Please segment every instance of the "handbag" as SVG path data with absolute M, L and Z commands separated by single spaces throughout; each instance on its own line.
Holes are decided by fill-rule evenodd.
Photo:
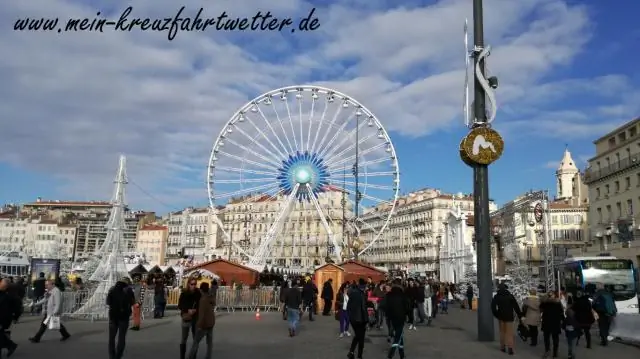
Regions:
M 182 320 L 187 322 L 192 320 L 193 319 L 193 315 L 188 312 L 184 312 L 186 313 L 182 313 L 181 316 Z M 198 303 L 194 303 L 193 307 L 190 309 L 195 309 L 197 304 Z
M 60 328 L 60 317 L 56 316 L 50 316 L 48 322 L 48 329 L 53 330 L 59 330 Z
M 524 341 L 528 341 L 527 340 L 529 336 L 529 331 L 527 326 L 520 322 L 517 328 L 517 333 L 520 338 Z

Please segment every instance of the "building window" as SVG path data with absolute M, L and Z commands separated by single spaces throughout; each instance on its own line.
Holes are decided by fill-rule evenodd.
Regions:
M 623 214 L 622 211 L 621 202 L 617 202 L 616 205 L 617 214 L 617 218 L 621 218 Z
M 615 193 L 619 193 L 620 189 L 620 183 L 619 181 L 615 181 L 614 183 Z
M 627 211 L 629 216 L 633 216 L 633 203 L 632 199 L 628 199 L 627 202 Z
M 631 181 L 630 177 L 626 177 L 625 180 L 625 190 L 629 190 L 631 186 Z
M 596 199 L 599 199 L 601 195 L 601 193 L 600 188 L 596 188 Z
M 605 195 L 609 195 L 610 193 L 610 186 L 611 185 L 607 184 L 605 186 Z

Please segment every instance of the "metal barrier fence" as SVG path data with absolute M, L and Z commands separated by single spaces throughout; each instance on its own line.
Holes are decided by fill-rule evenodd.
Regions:
M 279 307 L 279 293 L 272 287 L 265 287 L 254 289 L 245 288 L 241 289 L 234 289 L 230 287 L 220 287 L 217 291 L 217 304 L 216 311 L 223 311 L 231 312 L 240 311 L 254 311 L 258 309 L 265 311 L 277 310 Z M 105 303 L 104 310 L 99 313 L 95 313 L 79 315 L 75 313 L 95 294 L 91 291 L 84 290 L 82 291 L 66 291 L 62 293 L 63 299 L 63 304 L 62 314 L 64 318 L 98 320 L 103 320 L 107 318 L 107 308 Z M 141 310 L 143 317 L 150 315 L 154 310 L 155 306 L 153 292 L 148 291 L 142 303 Z M 179 288 L 174 288 L 169 290 L 167 301 L 167 308 L 176 310 L 181 289 Z M 106 293 L 104 299 L 97 299 L 100 301 L 106 301 Z M 31 303 L 26 304 L 30 307 Z

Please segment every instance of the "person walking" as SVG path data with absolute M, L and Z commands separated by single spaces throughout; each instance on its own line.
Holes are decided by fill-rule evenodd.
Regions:
M 14 321 L 16 321 L 21 311 L 22 302 L 18 298 L 8 291 L 8 288 L 10 284 L 9 280 L 5 278 L 0 281 L 0 351 L 7 348 L 7 357 L 12 356 L 16 350 L 18 346 L 15 342 L 12 341 L 8 335 L 10 327 Z
M 617 308 L 611 292 L 611 287 L 605 288 L 604 285 L 599 284 L 598 290 L 595 294 L 593 303 L 593 307 L 598 317 L 598 327 L 601 340 L 600 343 L 603 347 L 608 345 L 608 338 L 613 320 L 617 314 Z
M 543 337 L 545 350 L 544 356 L 545 358 L 549 356 L 551 351 L 553 358 L 558 358 L 559 335 L 560 335 L 565 314 L 563 306 L 559 298 L 554 291 L 550 291 L 545 299 L 540 303 L 541 319 L 541 329 L 543 333 Z
M 117 282 L 109 291 L 107 295 L 106 302 L 108 309 L 109 328 L 108 335 L 108 353 L 110 359 L 121 359 L 124 353 L 126 342 L 126 336 L 132 312 L 132 308 L 136 304 L 134 291 L 130 286 L 130 279 L 125 277 Z M 117 337 L 117 345 L 116 342 L 116 335 Z
M 575 300 L 572 305 L 572 310 L 575 316 L 579 330 L 579 337 L 583 335 L 584 335 L 586 342 L 586 348 L 590 349 L 592 344 L 591 328 L 596 319 L 596 315 L 592 307 L 592 303 L 587 293 L 579 291 L 576 296 Z M 579 338 L 576 338 L 576 345 L 578 345 Z
M 529 335 L 530 343 L 531 346 L 536 346 L 538 342 L 540 319 L 541 314 L 540 311 L 540 300 L 537 294 L 537 290 L 532 288 L 529 292 L 529 296 L 524 299 L 522 313 L 523 311 L 524 320 L 523 324 L 527 326 Z
M 353 328 L 354 334 L 348 355 L 348 359 L 353 359 L 356 357 L 354 353 L 357 346 L 357 358 L 361 359 L 363 354 L 366 329 L 368 318 L 368 314 L 366 306 L 366 296 L 365 291 L 368 283 L 361 277 L 358 281 L 358 285 L 350 290 L 348 294 L 349 299 L 347 305 L 347 310 L 351 327 Z
M 466 291 L 466 297 L 468 310 L 473 310 L 473 304 L 474 292 L 473 287 L 471 283 L 468 283 Z
M 284 301 L 287 312 L 287 318 L 289 326 L 289 336 L 294 337 L 297 333 L 297 326 L 300 319 L 300 315 L 302 311 L 303 303 L 303 296 L 297 282 L 293 282 L 292 287 L 285 292 L 285 296 Z
M 348 304 L 349 297 L 347 292 L 348 290 L 348 283 L 344 282 L 340 287 L 337 294 L 336 299 L 336 309 L 339 321 L 340 328 L 340 332 L 339 337 L 341 338 L 345 336 L 351 336 L 349 329 L 349 320 L 347 308 Z
M 514 355 L 514 330 L 513 326 L 515 318 L 514 313 L 517 315 L 517 318 L 522 318 L 522 313 L 518 303 L 513 295 L 509 292 L 506 284 L 500 284 L 497 293 L 493 298 L 491 304 L 493 314 L 499 322 L 499 329 L 500 345 L 501 351 L 508 353 L 510 355 Z
M 198 310 L 196 322 L 196 331 L 188 357 L 190 359 L 196 359 L 199 345 L 202 339 L 206 337 L 206 352 L 205 359 L 212 359 L 213 339 L 213 331 L 215 324 L 215 316 L 216 296 L 210 292 L 210 285 L 206 282 L 200 283 L 200 292 L 201 294 L 198 306 Z
M 52 279 L 46 282 L 47 293 L 43 299 L 33 305 L 44 305 L 45 310 L 44 313 L 44 319 L 41 323 L 38 331 L 34 336 L 28 339 L 33 343 L 39 343 L 47 329 L 53 330 L 58 329 L 61 335 L 61 341 L 67 341 L 71 336 L 61 321 L 60 317 L 62 313 L 63 303 L 62 304 L 63 299 L 61 289 L 62 285 L 60 282 L 57 287 Z
M 279 300 L 281 304 L 282 319 L 287 321 L 287 308 L 285 303 L 286 293 L 289 288 L 288 282 L 284 280 L 281 284 L 279 295 Z
M 314 321 L 313 316 L 315 312 L 316 308 L 316 304 L 315 304 L 318 293 L 318 289 L 311 279 L 308 275 L 305 279 L 303 286 L 302 291 L 303 306 L 306 311 L 308 309 L 309 321 Z
M 189 278 L 187 282 L 187 288 L 180 294 L 178 302 L 178 308 L 181 314 L 181 340 L 179 349 L 180 359 L 185 359 L 186 353 L 187 342 L 190 332 L 193 338 L 195 338 L 198 306 L 200 301 L 201 293 L 197 287 L 197 280 L 194 278 Z
M 389 320 L 392 327 L 392 332 L 393 336 L 392 343 L 387 356 L 390 359 L 394 357 L 396 351 L 397 349 L 400 359 L 405 358 L 404 344 L 405 346 L 404 335 L 404 324 L 410 310 L 413 310 L 407 296 L 404 292 L 400 280 L 397 279 L 393 281 L 391 291 L 386 295 L 385 308 L 385 315 Z

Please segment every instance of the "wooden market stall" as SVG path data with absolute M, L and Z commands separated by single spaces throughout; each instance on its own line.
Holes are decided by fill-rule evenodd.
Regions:
M 230 285 L 235 282 L 240 282 L 245 287 L 257 285 L 259 280 L 259 272 L 243 265 L 222 259 L 216 259 L 189 268 L 189 271 L 198 269 L 202 269 L 215 274 L 220 277 L 220 281 L 226 285 Z
M 318 302 L 316 303 L 317 307 L 315 308 L 321 308 L 322 302 L 320 298 L 322 291 L 323 285 L 327 280 L 332 279 L 332 286 L 334 294 L 333 300 L 335 303 L 335 296 L 338 290 L 342 284 L 344 280 L 344 269 L 337 265 L 332 263 L 328 263 L 316 268 L 313 274 L 314 279 L 314 283 L 318 289 Z
M 357 281 L 361 278 L 365 279 L 371 277 L 375 284 L 386 279 L 387 273 L 382 270 L 355 260 L 350 260 L 339 265 L 344 271 L 344 281 Z

